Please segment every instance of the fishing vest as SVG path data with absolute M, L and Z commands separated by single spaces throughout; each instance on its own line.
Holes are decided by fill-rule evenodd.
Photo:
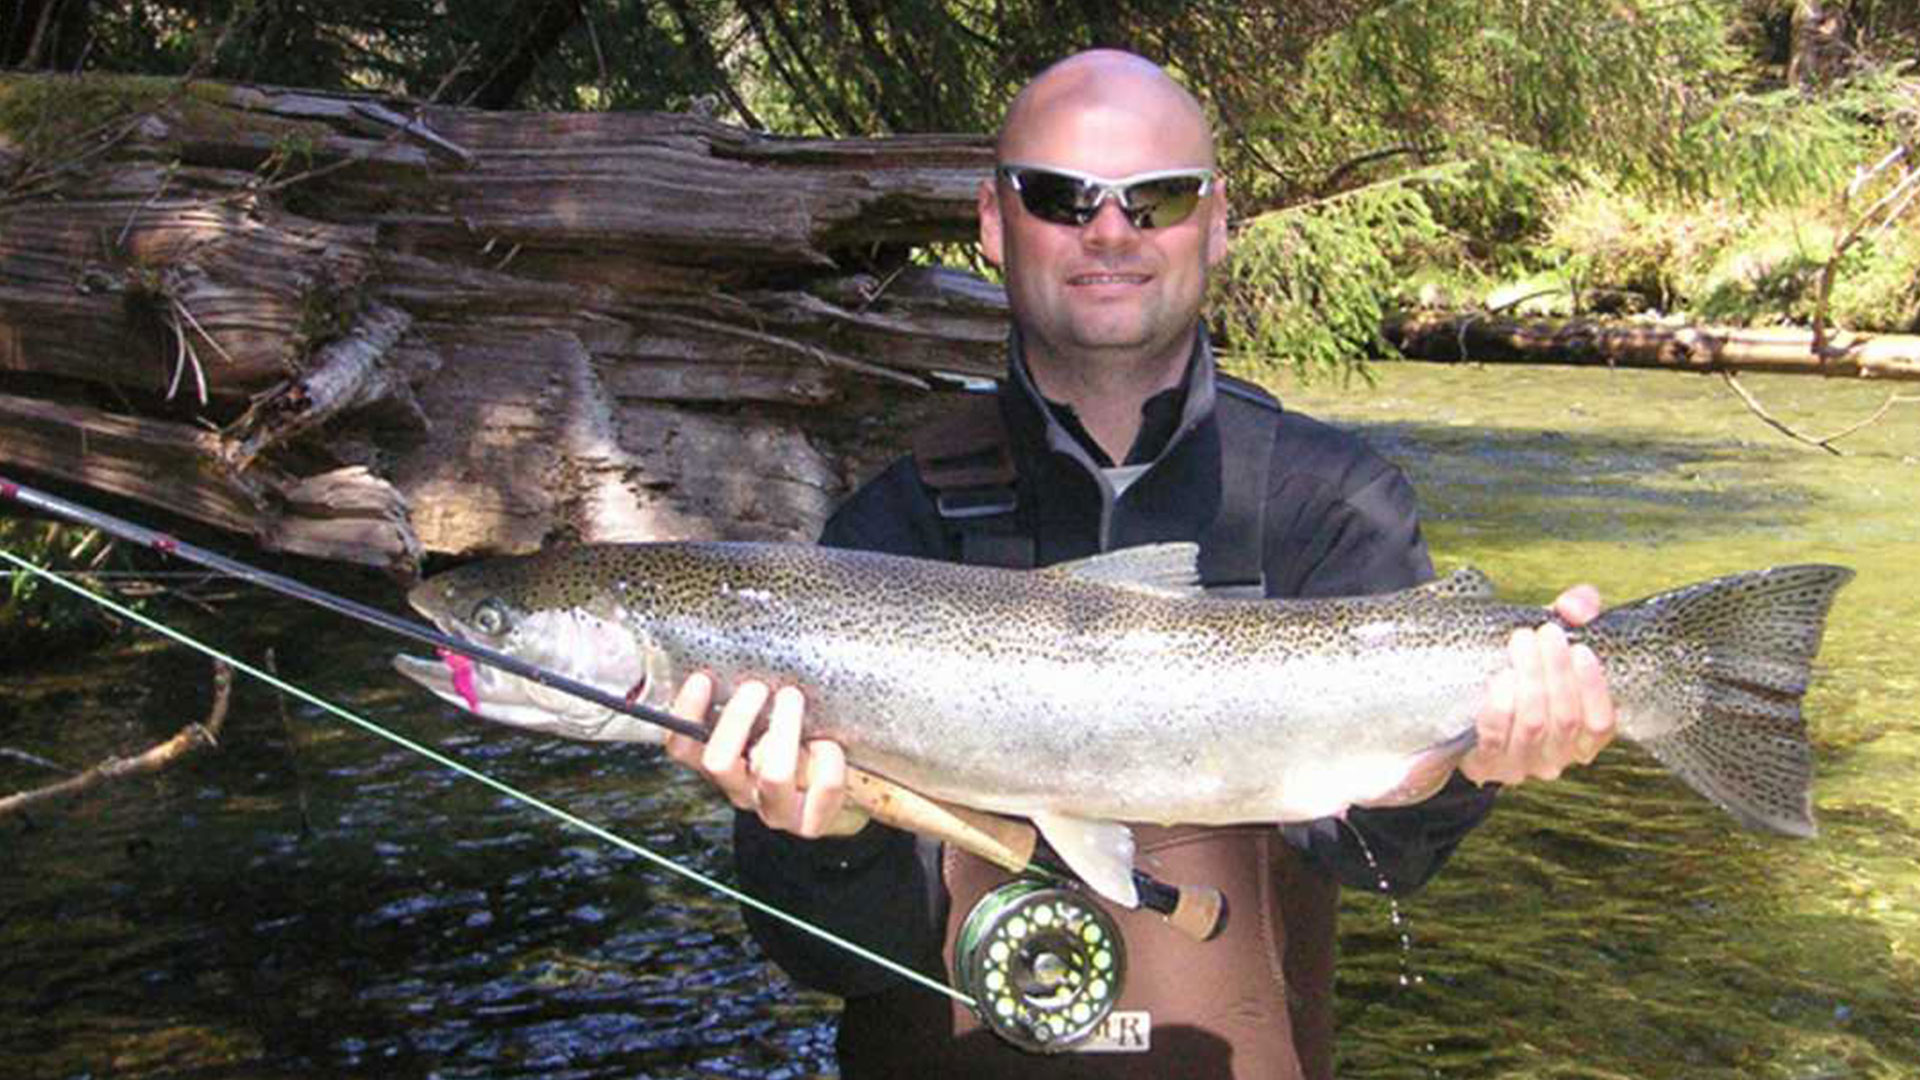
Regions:
M 1166 882 L 1212 885 L 1226 897 L 1226 923 L 1212 940 L 1196 944 L 1147 910 L 1126 910 L 1098 900 L 1122 929 L 1129 971 L 1121 1000 L 1094 1043 L 1101 1048 L 1044 1056 L 1026 1053 L 998 1039 L 965 1008 L 912 986 L 847 1001 L 838 1043 L 842 1075 L 852 1080 L 868 1077 L 1135 1077 L 1161 1079 L 1234 1077 L 1324 1080 L 1332 1076 L 1332 975 L 1337 883 L 1307 864 L 1271 824 L 1230 827 L 1134 826 L 1138 864 Z M 1033 568 L 1037 543 L 1023 505 L 1011 440 L 995 395 L 981 395 L 922 430 L 913 441 L 916 467 L 964 564 Z M 1278 411 L 1268 398 L 1221 380 L 1214 411 L 1220 434 L 1222 489 L 1219 511 L 1201 534 L 1200 577 L 1208 587 L 1256 595 L 1262 586 L 1263 522 Z M 959 927 L 981 898 L 1009 878 L 1004 869 L 948 846 L 939 860 L 948 895 L 943 962 L 950 972 Z

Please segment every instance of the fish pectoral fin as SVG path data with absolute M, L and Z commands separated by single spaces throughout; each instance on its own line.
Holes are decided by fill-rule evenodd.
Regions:
M 1136 908 L 1139 902 L 1133 879 L 1134 840 L 1130 829 L 1119 823 L 1045 812 L 1032 815 L 1032 820 L 1052 848 L 1083 881 L 1101 895 L 1128 908 Z
M 1405 760 L 1403 770 L 1388 790 L 1358 801 L 1356 805 L 1371 807 L 1402 806 L 1424 802 L 1438 792 L 1450 779 L 1460 759 L 1477 745 L 1477 732 L 1471 728 L 1460 735 L 1422 750 Z
M 1150 594 L 1174 597 L 1194 597 L 1204 595 L 1198 565 L 1199 545 L 1189 542 L 1170 542 L 1125 548 L 1047 567 L 1038 573 L 1116 586 Z

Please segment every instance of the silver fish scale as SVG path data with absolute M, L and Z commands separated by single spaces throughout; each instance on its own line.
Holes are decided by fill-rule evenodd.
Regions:
M 1054 573 L 995 571 L 808 548 L 691 544 L 672 548 L 635 547 L 620 568 L 629 624 L 672 658 L 673 682 L 702 667 L 721 675 L 723 694 L 740 678 L 762 678 L 803 687 L 809 698 L 809 735 L 841 740 L 857 763 L 931 795 L 1025 813 L 1061 807 L 1131 820 L 1275 820 L 1276 761 L 1340 760 L 1360 749 L 1395 762 L 1463 732 L 1511 628 L 1540 621 L 1539 609 L 1413 596 L 1295 603 L 1176 599 Z

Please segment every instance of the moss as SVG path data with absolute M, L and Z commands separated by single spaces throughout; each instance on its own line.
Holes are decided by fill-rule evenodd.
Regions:
M 326 130 L 323 125 L 278 117 L 236 105 L 227 84 L 202 81 L 186 83 L 175 77 L 92 75 L 0 75 L 0 135 L 35 159 L 72 151 L 73 144 L 121 119 L 164 110 L 171 128 L 223 140 L 250 133 L 264 135 L 297 148 L 303 139 L 310 143 Z
M 320 348 L 348 333 L 364 307 L 366 296 L 364 282 L 341 282 L 328 278 L 321 278 L 308 285 L 300 297 L 300 321 L 290 349 L 290 363 L 297 371 L 305 368 L 307 359 Z
M 228 94 L 226 87 L 207 83 L 188 84 L 183 93 L 180 79 L 163 77 L 90 75 L 0 75 L 0 134 L 36 157 L 55 150 L 117 119 L 158 108 L 170 98 L 212 106 L 225 105 Z

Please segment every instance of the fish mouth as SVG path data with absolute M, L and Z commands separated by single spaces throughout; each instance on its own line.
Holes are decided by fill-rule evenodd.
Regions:
M 490 721 L 577 740 L 662 742 L 665 730 L 607 707 L 443 648 L 437 659 L 399 653 L 391 661 L 396 671 L 451 705 Z M 488 642 L 455 618 L 431 612 L 425 614 L 444 635 L 463 644 L 483 644 L 523 661 L 638 703 L 653 686 L 645 655 L 633 633 L 617 623 L 573 610 L 529 614 L 499 643 Z

